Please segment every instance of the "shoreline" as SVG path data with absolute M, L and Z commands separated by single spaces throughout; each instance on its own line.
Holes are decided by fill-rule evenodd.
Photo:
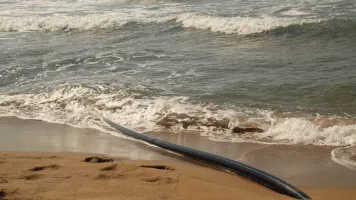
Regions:
M 125 157 L 130 159 L 145 160 L 164 160 L 178 162 L 182 162 L 181 160 L 175 158 L 168 153 L 154 148 L 149 147 L 143 143 L 135 142 L 108 134 L 95 129 L 74 127 L 69 125 L 45 122 L 45 121 L 30 119 L 24 119 L 13 117 L 0 117 L 0 126 L 1 130 L 0 137 L 0 152 L 62 152 L 85 153 L 93 153 L 102 155 L 106 155 L 118 157 Z M 146 150 L 150 148 L 150 152 Z
M 331 160 L 331 152 L 333 148 L 329 147 L 308 146 L 302 145 L 271 145 L 251 143 L 239 143 L 219 142 L 211 140 L 209 138 L 194 134 L 184 134 L 164 132 L 165 133 L 157 133 L 151 132 L 146 134 L 165 141 L 193 148 L 239 161 L 262 170 L 284 180 L 297 188 L 307 187 L 338 188 L 356 187 L 356 172 L 338 164 Z M 27 120 L 14 117 L 0 117 L 0 126 L 1 130 L 0 139 L 0 152 L 61 152 L 90 153 L 118 157 L 123 157 L 133 160 L 149 160 L 205 166 L 204 164 L 192 160 L 143 143 L 118 137 L 93 129 L 79 128 L 61 124 L 55 124 L 37 120 Z
M 338 147 L 328 146 L 300 145 L 274 144 L 244 143 L 217 142 L 209 139 L 209 138 L 194 134 L 168 133 L 163 134 L 161 133 L 151 132 L 146 134 L 153 137 L 169 142 L 196 149 L 232 159 L 244 163 L 278 177 L 295 186 L 300 187 L 352 187 L 356 186 L 356 171 L 333 161 L 331 152 Z

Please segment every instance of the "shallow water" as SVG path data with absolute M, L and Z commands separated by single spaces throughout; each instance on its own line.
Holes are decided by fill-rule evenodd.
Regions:
M 144 131 L 183 131 L 183 123 L 189 123 L 188 129 L 214 140 L 233 142 L 254 141 L 267 141 L 280 143 L 343 146 L 356 145 L 356 66 L 356 3 L 351 0 L 323 0 L 293 1 L 287 0 L 265 1 L 252 1 L 232 0 L 228 1 L 122 0 L 103 0 L 32 1 L 0 0 L 0 115 L 39 119 L 47 121 L 107 130 L 107 125 L 101 120 L 103 116 L 128 127 Z M 262 134 L 251 134 L 247 137 L 230 133 L 235 126 L 258 127 L 266 131 Z

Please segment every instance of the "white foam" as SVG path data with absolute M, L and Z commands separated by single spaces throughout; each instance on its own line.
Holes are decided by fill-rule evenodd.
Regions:
M 167 20 L 166 17 L 170 13 L 175 12 L 175 6 L 166 6 L 157 10 L 152 10 L 150 6 L 118 6 L 118 2 L 127 2 L 123 0 L 118 1 L 114 0 L 85 0 L 71 1 L 51 0 L 46 0 L 40 1 L 36 0 L 27 1 L 15 2 L 11 4 L 5 4 L 0 7 L 0 31 L 16 31 L 20 32 L 35 31 L 40 31 L 44 32 L 49 31 L 65 31 L 74 30 L 83 31 L 105 29 L 118 28 L 130 22 L 147 23 L 155 22 L 160 23 Z
M 351 146 L 347 147 L 344 147 L 335 149 L 331 152 L 332 160 L 337 163 L 346 167 L 353 170 L 356 170 L 356 146 Z
M 297 118 L 289 118 L 285 119 L 280 119 L 273 123 L 269 129 L 265 132 L 257 135 L 260 138 L 271 138 L 275 140 L 286 140 L 292 143 L 297 144 L 329 145 L 331 146 L 354 145 L 356 144 L 356 125 L 336 125 L 326 128 L 322 128 L 305 119 Z
M 77 85 L 63 85 L 52 91 L 35 94 L 0 94 L 0 116 L 14 116 L 25 118 L 37 119 L 51 122 L 67 124 L 79 127 L 108 129 L 107 125 L 102 120 L 102 116 L 129 128 L 141 131 L 164 131 L 165 127 L 156 124 L 164 119 L 163 124 L 171 124 L 170 131 L 194 131 L 213 140 L 236 142 L 253 141 L 268 143 L 280 143 L 326 145 L 339 146 L 356 144 L 356 124 L 346 125 L 336 124 L 330 127 L 323 128 L 304 118 L 279 118 L 273 115 L 272 111 L 265 110 L 236 108 L 232 109 L 222 109 L 213 104 L 205 105 L 190 102 L 188 97 L 141 97 L 141 95 L 130 92 L 126 89 L 118 90 L 102 85 L 95 85 L 88 87 Z M 249 126 L 262 128 L 267 131 L 261 133 L 240 135 L 231 133 L 231 129 L 237 126 Z M 194 121 L 186 130 L 183 126 L 183 122 Z M 228 128 L 220 128 L 216 123 L 225 124 Z
M 313 22 L 316 20 L 303 20 L 291 18 L 281 18 L 271 17 L 267 16 L 259 18 L 241 17 L 221 17 L 211 16 L 192 14 L 184 14 L 177 17 L 177 22 L 181 22 L 185 28 L 195 28 L 205 30 L 209 30 L 213 32 L 220 32 L 230 34 L 234 33 L 241 34 L 247 34 L 258 33 L 277 28 L 278 27 L 285 27 L 294 24 L 300 24 L 308 22 Z
M 102 117 L 105 117 L 129 128 L 133 128 L 141 131 L 164 130 L 164 128 L 157 126 L 157 122 L 162 119 L 171 114 L 175 116 L 176 123 L 171 127 L 171 131 L 179 131 L 184 129 L 180 123 L 188 118 L 192 117 L 201 123 L 206 123 L 209 119 L 220 120 L 225 118 L 231 119 L 229 126 L 240 123 L 238 119 L 240 117 L 247 118 L 243 111 L 224 109 L 219 110 L 213 105 L 207 105 L 193 104 L 189 102 L 187 97 L 168 97 L 136 98 L 136 94 L 127 92 L 126 90 L 117 90 L 113 93 L 104 93 L 108 90 L 105 86 L 99 85 L 88 87 L 64 85 L 53 91 L 36 94 L 6 94 L 0 95 L 0 116 L 15 116 L 25 118 L 37 119 L 52 122 L 67 124 L 80 127 L 91 128 L 97 128 L 97 126 L 103 126 Z M 208 127 L 198 124 L 201 128 L 199 130 L 196 124 L 187 128 L 189 129 L 204 133 L 205 132 L 214 135 L 221 135 L 217 130 L 213 131 L 214 127 Z M 263 114 L 255 114 L 262 119 L 265 118 Z M 222 134 L 230 134 L 228 130 Z
M 16 17 L 0 17 L 0 31 L 8 31 L 6 32 L 15 31 L 23 32 L 34 31 L 48 32 L 61 31 L 69 31 L 73 30 L 82 31 L 96 30 L 107 29 L 116 29 L 121 27 L 131 22 L 146 23 L 163 23 L 171 19 L 166 17 L 156 18 L 150 18 L 143 15 L 131 16 L 131 17 L 124 14 L 114 13 L 106 13 L 104 14 L 89 14 L 82 16 L 59 15 L 45 16 Z
M 319 21 L 320 20 L 304 20 L 293 18 L 283 18 L 269 17 L 267 16 L 258 18 L 240 17 L 225 17 L 202 15 L 191 13 L 184 13 L 178 14 L 169 12 L 169 10 L 161 11 L 152 11 L 141 9 L 135 9 L 131 10 L 127 10 L 99 13 L 92 13 L 80 15 L 57 14 L 44 16 L 40 15 L 20 16 L 16 17 L 12 16 L 0 16 L 0 31 L 4 31 L 8 32 L 15 31 L 21 32 L 36 31 L 44 32 L 63 31 L 86 31 L 108 29 L 117 29 L 131 22 L 147 24 L 148 23 L 166 23 L 172 20 L 186 28 L 192 28 L 230 34 L 249 34 L 258 33 L 280 27 L 285 27 L 293 24 L 300 24 Z

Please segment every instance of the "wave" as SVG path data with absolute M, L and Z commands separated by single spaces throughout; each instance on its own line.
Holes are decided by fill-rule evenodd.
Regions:
M 156 18 L 148 18 L 143 16 L 139 17 L 132 17 L 126 16 L 122 14 L 112 13 L 108 13 L 106 14 L 89 14 L 82 16 L 72 16 L 64 15 L 44 16 L 22 17 L 0 17 L 0 31 L 9 32 L 28 32 L 32 31 L 47 32 L 57 32 L 62 31 L 66 32 L 71 31 L 87 31 L 109 29 L 117 29 L 127 24 L 132 22 L 141 23 L 159 23 L 166 22 L 172 19 L 168 17 Z
M 259 18 L 243 17 L 220 17 L 210 16 L 191 14 L 185 14 L 179 16 L 176 20 L 177 22 L 181 22 L 185 28 L 194 28 L 204 30 L 209 30 L 213 32 L 217 32 L 229 34 L 234 34 L 245 35 L 259 33 L 275 29 L 279 27 L 285 27 L 293 25 L 299 25 L 304 23 L 319 22 L 319 20 L 302 20 L 293 18 L 287 18 L 267 17 L 269 16 Z
M 125 87 L 116 87 L 104 85 L 63 85 L 52 90 L 47 89 L 42 92 L 22 94 L 0 94 L 0 116 L 14 116 L 22 118 L 30 118 L 88 128 L 105 128 L 107 124 L 101 120 L 103 116 L 130 128 L 141 131 L 171 131 L 176 132 L 183 131 L 196 132 L 215 140 L 223 140 L 233 142 L 247 141 L 295 144 L 331 145 L 335 146 L 356 145 L 356 120 L 338 118 L 334 124 L 329 116 L 323 119 L 319 116 L 316 121 L 328 121 L 328 126 L 322 126 L 305 117 L 283 118 L 279 117 L 272 111 L 247 108 L 222 108 L 213 104 L 202 104 L 191 100 L 187 97 L 172 97 L 149 95 L 145 89 L 137 90 L 130 90 Z M 232 133 L 232 129 L 236 127 L 257 127 L 263 129 L 265 133 L 238 134 Z
M 349 147 L 344 147 L 335 149 L 331 152 L 332 158 L 333 161 L 339 164 L 349 168 L 353 170 L 356 170 L 356 146 L 351 146 Z
M 134 16 L 131 12 L 122 13 L 118 12 L 102 13 L 87 14 L 80 16 L 61 15 L 41 16 L 37 15 L 28 17 L 29 16 L 20 17 L 4 16 L 0 16 L 0 31 L 7 32 L 30 32 L 28 31 L 49 32 L 90 31 L 112 29 L 119 29 L 126 25 L 134 23 L 145 24 L 154 23 L 158 24 L 167 23 L 176 23 L 184 28 L 191 28 L 229 34 L 238 34 L 242 35 L 260 33 L 282 27 L 286 27 L 296 25 L 301 25 L 307 23 L 321 22 L 318 20 L 307 19 L 303 20 L 295 18 L 262 17 L 258 18 L 244 17 L 223 17 L 203 15 L 191 13 L 175 14 L 162 15 L 162 13 L 141 11 L 136 11 Z
M 308 34 L 314 36 L 323 36 L 325 35 L 341 37 L 342 36 L 351 36 L 353 37 L 356 30 L 356 19 L 331 19 L 323 20 L 299 24 L 292 24 L 287 26 L 283 26 L 267 31 L 271 34 L 276 35 L 299 35 Z
M 286 140 L 294 144 L 302 144 L 325 145 L 331 146 L 356 145 L 356 124 L 350 125 L 334 125 L 329 127 L 323 128 L 315 124 L 310 121 L 305 119 L 295 118 L 289 118 L 285 119 L 279 119 L 271 125 L 271 127 L 265 132 L 257 136 L 263 138 L 271 138 L 274 140 Z

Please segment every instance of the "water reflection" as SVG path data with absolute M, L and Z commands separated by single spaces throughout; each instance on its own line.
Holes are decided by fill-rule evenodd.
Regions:
M 82 129 L 59 124 L 53 124 L 35 120 L 23 120 L 15 118 L 10 118 L 0 118 L 0 151 L 12 151 L 45 152 L 79 152 L 87 153 L 104 154 L 113 156 L 124 157 L 131 159 L 150 160 L 164 160 L 179 161 L 179 160 L 168 156 L 167 153 L 138 142 L 134 142 L 126 139 L 120 138 L 92 129 Z

